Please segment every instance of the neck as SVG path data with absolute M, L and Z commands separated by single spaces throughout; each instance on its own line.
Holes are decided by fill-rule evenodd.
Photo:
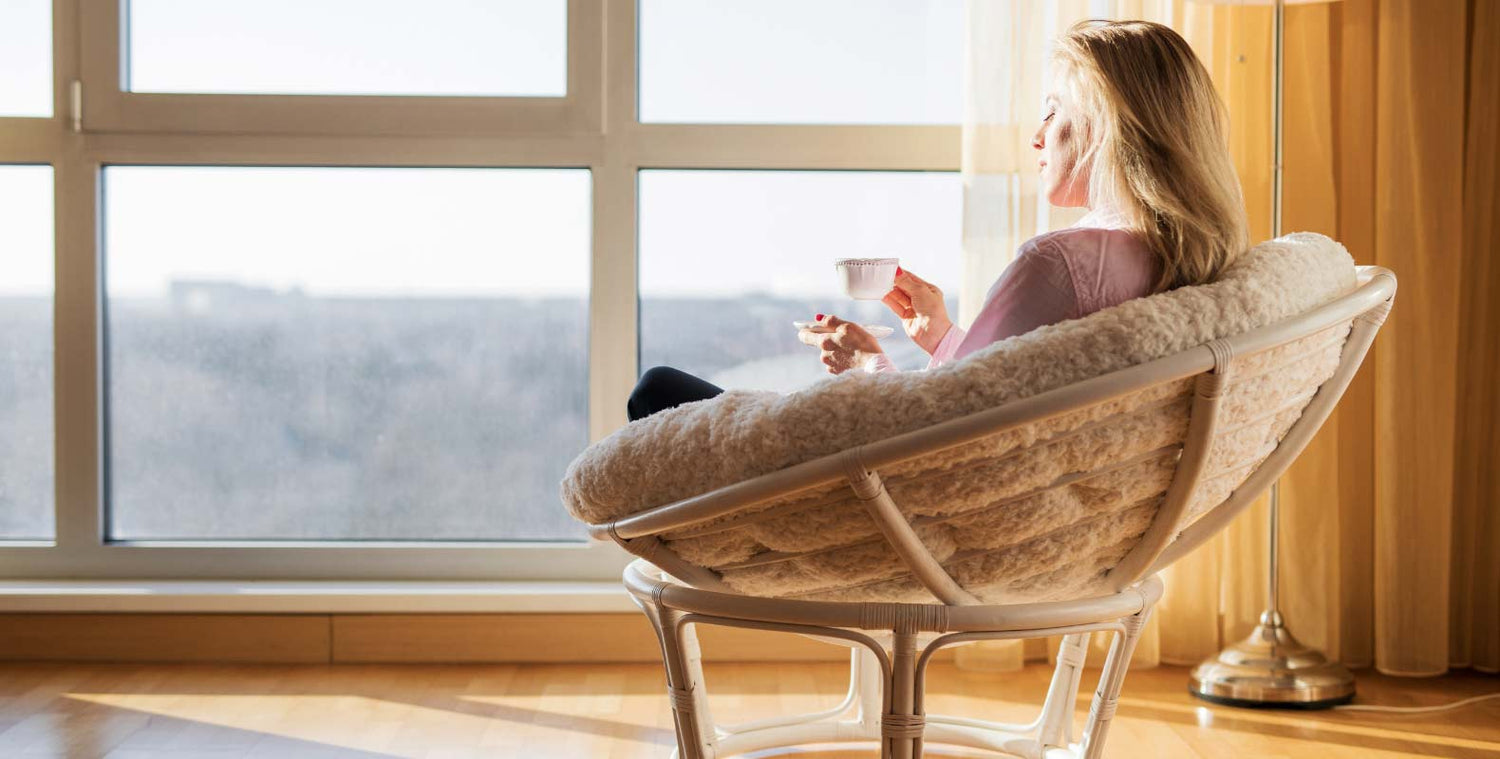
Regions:
M 1109 229 L 1121 229 L 1125 227 L 1123 217 L 1110 206 L 1099 205 L 1089 207 L 1088 213 L 1074 226 Z

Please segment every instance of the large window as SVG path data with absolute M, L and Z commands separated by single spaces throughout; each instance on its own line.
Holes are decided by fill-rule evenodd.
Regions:
M 792 389 L 827 377 L 791 324 L 821 311 L 897 327 L 883 304 L 847 300 L 834 282 L 833 257 L 888 255 L 958 293 L 961 0 L 498 0 L 494 2 L 383 0 L 118 0 L 64 4 L 22 0 L 0 4 L 0 290 L 0 414 L 0 571 L 10 577 L 613 580 L 628 558 L 617 547 L 587 541 L 558 498 L 565 467 L 586 446 L 625 425 L 625 402 L 642 367 L 669 363 L 732 387 Z M 925 358 L 899 332 L 884 341 L 898 365 L 919 369 Z
M 0 435 L 0 539 L 49 540 L 53 534 L 53 333 L 52 326 L 53 264 L 53 181 L 51 167 L 0 165 L 0 326 Z
M 133 92 L 356 95 L 559 96 L 566 94 L 566 3 L 562 0 L 316 0 L 258 0 L 252 3 L 221 0 L 129 0 L 127 87 Z
M 554 504 L 565 465 L 587 442 L 588 172 L 577 170 L 144 167 L 110 167 L 105 172 L 110 537 L 117 539 L 577 539 L 582 531 Z

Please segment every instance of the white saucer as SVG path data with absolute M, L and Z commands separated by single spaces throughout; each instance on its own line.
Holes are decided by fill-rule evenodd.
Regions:
M 874 338 L 878 340 L 888 337 L 894 333 L 894 329 L 890 327 L 882 325 L 863 325 L 859 325 Z M 817 322 L 809 321 L 794 321 L 793 326 L 800 330 L 813 328 L 819 326 Z

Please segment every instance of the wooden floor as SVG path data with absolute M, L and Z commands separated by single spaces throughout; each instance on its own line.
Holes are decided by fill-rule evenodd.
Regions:
M 214 665 L 0 664 L 0 757 L 23 759 L 46 757 L 130 759 L 360 757 L 666 757 L 673 741 L 663 676 L 656 665 Z M 1307 713 L 1240 710 L 1203 705 L 1184 694 L 1185 669 L 1167 667 L 1130 674 L 1107 752 L 1112 757 L 1295 757 L 1500 756 L 1500 700 L 1437 715 L 1399 716 L 1334 712 Z M 845 672 L 835 664 L 709 664 L 707 676 L 719 717 L 737 721 L 833 705 L 840 696 Z M 929 690 L 931 711 L 1007 720 L 1023 717 L 1045 686 L 1048 670 L 1037 665 L 1011 677 L 959 671 L 944 663 L 935 667 Z M 1367 673 L 1360 681 L 1362 701 L 1399 705 L 1424 705 L 1500 690 L 1500 678 L 1470 675 L 1431 680 L 1397 680 Z M 870 757 L 870 748 L 799 754 L 804 757 Z

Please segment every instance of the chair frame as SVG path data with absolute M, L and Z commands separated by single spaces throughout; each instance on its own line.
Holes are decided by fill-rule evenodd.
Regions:
M 593 537 L 613 540 L 641 559 L 625 570 L 625 586 L 656 628 L 665 662 L 680 754 L 687 759 L 708 759 L 759 750 L 816 743 L 880 740 L 882 757 L 921 757 L 924 741 L 992 750 L 1023 757 L 1100 757 L 1135 642 L 1163 589 L 1157 573 L 1217 533 L 1275 481 L 1304 449 L 1347 388 L 1390 309 L 1397 288 L 1394 274 L 1380 267 L 1359 267 L 1357 290 L 1306 313 L 1169 356 L 894 437 L 862 445 L 590 528 Z M 1155 516 L 1137 544 L 1107 575 L 1108 596 L 1031 604 L 983 604 L 959 585 L 927 550 L 886 490 L 878 470 L 1160 385 L 1195 378 L 1189 426 L 1173 478 Z M 729 589 L 712 570 L 690 564 L 671 551 L 659 536 L 841 480 L 848 484 L 907 568 L 942 604 L 833 602 L 747 596 Z M 1335 372 L 1320 387 L 1278 445 L 1228 498 L 1185 528 L 1180 525 L 1201 478 L 1218 423 L 1222 386 L 1242 358 L 1345 324 L 1351 325 Z M 716 726 L 708 707 L 695 628 L 703 623 L 810 635 L 851 646 L 851 685 L 844 702 L 831 711 L 735 726 Z M 926 666 L 939 649 L 976 640 L 1029 638 L 1064 635 L 1052 681 L 1037 719 L 1022 726 L 924 714 L 922 701 Z M 1073 741 L 1073 710 L 1091 634 L 1110 631 L 1114 637 L 1081 739 Z M 889 648 L 869 633 L 889 634 Z

